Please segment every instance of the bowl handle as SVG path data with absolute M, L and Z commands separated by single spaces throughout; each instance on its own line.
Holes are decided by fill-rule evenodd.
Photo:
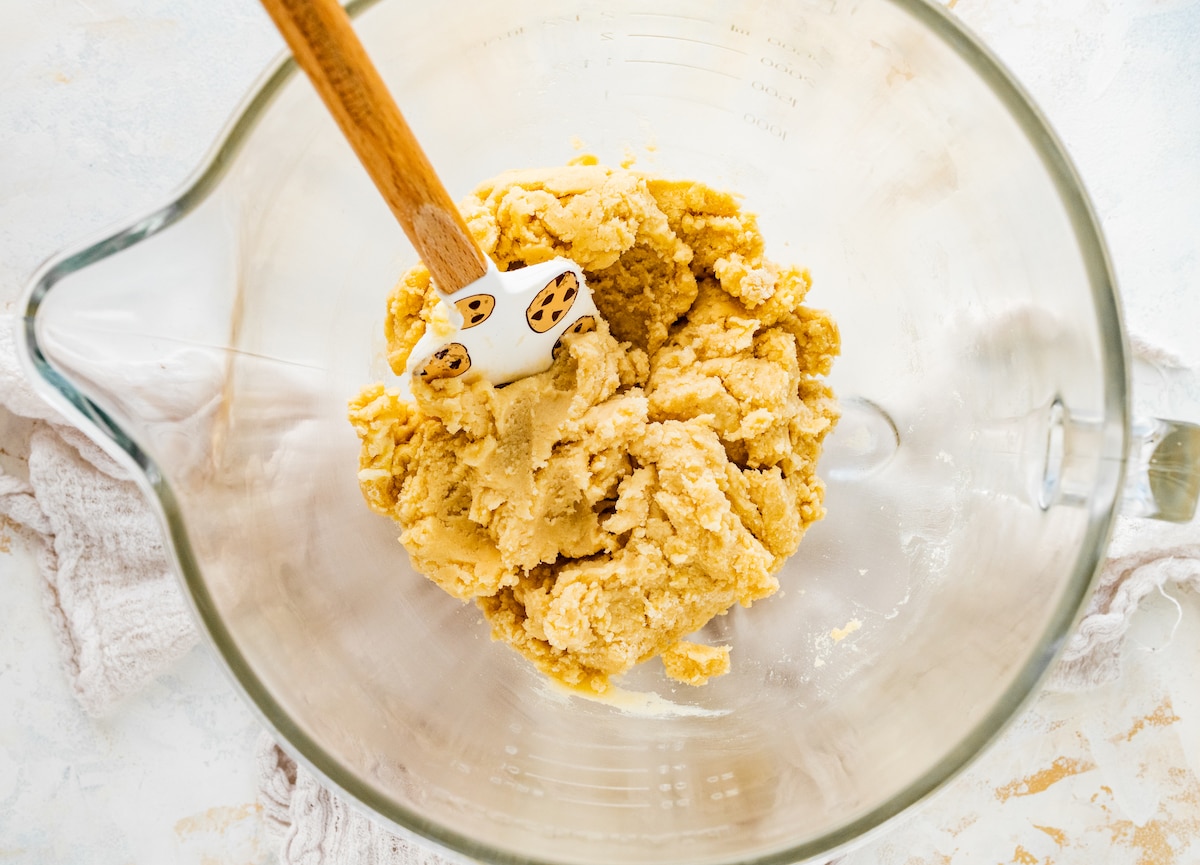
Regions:
M 1127 466 L 1122 513 L 1128 515 L 1182 523 L 1190 522 L 1195 515 L 1200 492 L 1200 426 L 1190 423 L 1152 418 L 1135 420 L 1132 429 L 1132 448 Z

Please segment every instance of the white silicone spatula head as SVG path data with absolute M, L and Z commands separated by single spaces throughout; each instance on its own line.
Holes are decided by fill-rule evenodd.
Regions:
M 435 287 L 451 310 L 451 331 L 435 333 L 430 329 L 412 352 L 406 372 L 426 379 L 459 376 L 472 369 L 498 385 L 549 367 L 556 344 L 569 329 L 578 332 L 594 327 L 598 315 L 580 268 L 568 259 L 559 259 L 501 274 L 479 248 L 353 30 L 349 18 L 337 0 L 261 0 L 272 19 L 432 275 Z

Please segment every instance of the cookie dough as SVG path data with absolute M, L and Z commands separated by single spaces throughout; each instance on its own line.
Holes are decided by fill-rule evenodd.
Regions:
M 726 646 L 716 647 L 681 641 L 664 649 L 661 654 L 661 659 L 667 675 L 676 680 L 694 686 L 705 685 L 711 677 L 722 675 L 728 671 L 730 665 L 729 658 L 730 648 Z
M 411 403 L 381 383 L 367 388 L 351 402 L 350 418 L 362 442 L 358 480 L 370 508 L 395 520 L 414 567 L 455 597 L 477 603 L 496 637 L 514 647 L 545 673 L 570 686 L 603 693 L 613 677 L 659 654 L 670 677 L 697 685 L 729 668 L 729 651 L 683 641 L 734 604 L 748 606 L 779 588 L 775 574 L 822 511 L 823 486 L 814 472 L 822 440 L 837 420 L 835 398 L 823 379 L 839 349 L 838 331 L 829 315 L 801 304 L 812 282 L 807 271 L 766 260 L 756 220 L 733 196 L 696 183 L 592 164 L 509 172 L 479 187 L 461 206 L 471 232 L 502 271 L 565 256 L 581 265 L 603 320 L 563 337 L 550 369 L 495 389 L 476 369 L 458 377 L 413 379 Z M 415 342 L 446 316 L 420 264 L 405 273 L 390 297 L 385 328 L 390 366 L 400 374 Z

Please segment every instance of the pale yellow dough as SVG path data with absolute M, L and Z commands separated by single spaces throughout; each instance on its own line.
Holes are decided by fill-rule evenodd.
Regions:
M 828 373 L 840 341 L 829 315 L 801 305 L 811 282 L 807 272 L 766 260 L 756 221 L 732 196 L 701 185 L 591 164 L 551 169 L 508 172 L 483 185 L 461 205 L 470 230 L 501 270 L 564 256 L 581 265 L 605 323 L 592 332 L 566 337 L 550 369 L 497 390 L 474 371 L 461 378 L 413 382 L 414 404 L 378 383 L 351 402 L 350 417 L 362 441 L 359 481 L 368 505 L 398 522 L 414 567 L 455 597 L 474 600 L 490 622 L 494 637 L 510 644 L 549 675 L 569 685 L 603 692 L 611 677 L 662 653 L 668 675 L 694 685 L 729 669 L 729 650 L 680 642 L 736 603 L 748 606 L 778 589 L 775 574 L 822 511 L 823 486 L 814 473 L 821 442 L 837 419 L 834 395 L 819 377 Z M 419 265 L 406 273 L 390 297 L 386 330 L 390 365 L 398 374 L 439 307 L 427 270 Z
M 676 680 L 694 686 L 705 685 L 710 678 L 725 674 L 730 669 L 729 646 L 715 647 L 683 641 L 679 641 L 661 651 L 661 658 L 667 675 Z

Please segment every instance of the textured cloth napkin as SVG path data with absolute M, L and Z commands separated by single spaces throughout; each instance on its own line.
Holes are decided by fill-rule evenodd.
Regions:
M 268 831 L 279 844 L 281 862 L 293 865 L 448 865 L 447 861 L 433 851 L 401 839 L 374 822 L 322 785 L 276 745 L 265 733 L 260 739 L 257 757 L 259 784 L 259 799 Z
M 46 602 L 73 690 L 86 711 L 96 716 L 154 679 L 194 644 L 198 635 L 164 551 L 158 519 L 125 471 L 33 394 L 18 366 L 14 348 L 14 321 L 0 316 L 0 406 L 13 416 L 6 427 L 24 440 L 6 442 L 4 471 L 0 473 L 0 528 L 18 532 L 35 551 L 45 589 Z M 1113 680 L 1119 675 L 1119 651 L 1132 614 L 1146 595 L 1175 583 L 1200 589 L 1200 540 L 1195 527 L 1121 518 L 1093 597 L 1047 686 L 1058 689 L 1080 689 Z M 434 865 L 445 860 L 388 832 L 324 787 L 264 734 L 257 754 L 261 803 L 267 828 L 279 841 L 283 865 Z M 1180 366 L 1177 359 L 1135 343 L 1135 353 L 1161 367 Z

